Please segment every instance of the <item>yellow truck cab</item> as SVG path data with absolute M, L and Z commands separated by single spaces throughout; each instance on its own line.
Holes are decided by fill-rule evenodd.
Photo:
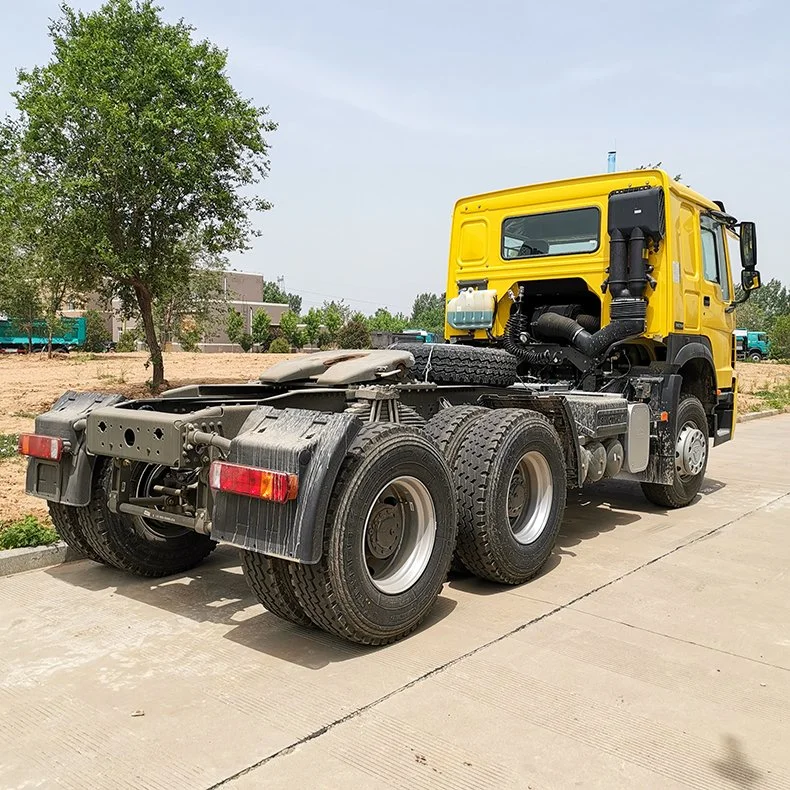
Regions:
M 523 374 L 554 380 L 568 374 L 593 391 L 601 387 L 601 376 L 576 355 L 548 348 L 538 341 L 569 340 L 558 328 L 538 330 L 537 320 L 548 311 L 576 321 L 585 332 L 596 332 L 617 320 L 643 319 L 643 324 L 617 341 L 618 376 L 641 367 L 681 375 L 681 394 L 693 393 L 704 406 L 715 443 L 730 439 L 735 424 L 736 378 L 734 368 L 734 287 L 727 236 L 734 237 L 739 226 L 720 203 L 708 199 L 658 170 L 633 170 L 564 180 L 487 193 L 458 200 L 454 208 L 448 270 L 446 336 L 451 343 L 501 345 L 524 360 Z M 754 225 L 747 222 L 744 279 L 747 291 L 760 283 L 754 268 Z

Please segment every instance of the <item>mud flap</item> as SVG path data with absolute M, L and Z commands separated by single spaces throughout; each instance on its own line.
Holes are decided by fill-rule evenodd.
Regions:
M 84 420 L 91 411 L 98 408 L 117 405 L 127 399 L 120 394 L 78 393 L 69 390 L 57 400 L 50 411 L 35 418 L 35 433 L 47 436 L 61 438 L 68 443 L 68 451 L 63 454 L 60 462 L 29 458 L 25 489 L 27 494 L 68 505 L 85 506 L 90 502 L 93 470 L 96 457 L 88 454 L 85 447 L 86 436 Z
M 277 410 L 272 407 L 260 407 L 249 415 L 236 438 L 232 440 L 227 462 L 231 463 L 291 473 L 299 476 L 298 498 L 284 504 L 223 492 L 215 492 L 212 531 L 212 538 L 246 549 L 303 563 L 317 563 L 321 557 L 324 522 L 332 490 L 349 445 L 361 427 L 359 420 L 351 414 L 329 413 L 298 409 Z

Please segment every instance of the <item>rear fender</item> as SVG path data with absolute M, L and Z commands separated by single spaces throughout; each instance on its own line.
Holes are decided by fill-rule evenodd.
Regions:
M 90 412 L 98 408 L 117 405 L 127 399 L 120 394 L 80 393 L 68 391 L 57 400 L 50 411 L 36 417 L 34 433 L 64 439 L 70 449 L 62 455 L 60 462 L 29 458 L 25 487 L 26 493 L 40 498 L 75 506 L 84 506 L 90 503 L 93 473 L 96 457 L 88 454 L 86 447 L 85 419 Z
M 321 559 L 324 524 L 332 490 L 349 445 L 361 427 L 359 420 L 351 414 L 327 413 L 301 409 L 280 410 L 267 406 L 254 409 L 231 444 L 227 462 L 295 474 L 299 477 L 298 493 L 296 499 L 283 504 L 222 492 L 215 492 L 211 537 L 242 548 L 303 563 L 316 563 Z

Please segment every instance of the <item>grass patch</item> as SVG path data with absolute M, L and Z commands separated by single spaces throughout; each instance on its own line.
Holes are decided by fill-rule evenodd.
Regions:
M 761 406 L 767 409 L 781 409 L 790 406 L 790 382 L 784 383 L 772 388 L 764 388 L 754 392 L 753 396 L 758 398 L 762 401 Z
M 17 447 L 18 447 L 18 434 L 0 434 L 0 459 L 15 457 L 18 455 Z
M 10 416 L 17 418 L 34 419 L 38 414 L 33 412 L 27 411 L 15 411 L 17 412 L 12 412 Z
M 49 525 L 33 515 L 28 515 L 15 521 L 0 523 L 0 550 L 51 545 L 59 540 L 58 533 Z

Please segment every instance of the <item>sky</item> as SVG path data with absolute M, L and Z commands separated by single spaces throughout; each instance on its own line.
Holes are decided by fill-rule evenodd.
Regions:
M 160 0 L 165 19 L 183 18 L 196 28 L 195 35 L 228 50 L 228 74 L 237 91 L 259 105 L 267 105 L 279 128 L 271 136 L 271 174 L 259 190 L 275 207 L 254 219 L 261 233 L 248 252 L 231 257 L 232 267 L 284 280 L 286 289 L 302 294 L 305 309 L 331 298 L 343 298 L 355 309 L 370 313 L 380 306 L 409 312 L 415 293 L 444 290 L 452 206 L 459 197 L 507 187 L 606 171 L 606 153 L 616 147 L 618 170 L 658 162 L 709 198 L 723 200 L 729 213 L 758 222 L 759 266 L 765 280 L 775 276 L 790 284 L 790 256 L 782 234 L 787 229 L 788 175 L 790 171 L 790 5 L 782 0 L 665 0 L 662 4 L 609 1 L 451 0 L 247 2 L 243 0 Z M 47 21 L 59 14 L 57 0 L 2 1 L 0 40 L 0 114 L 12 113 L 17 68 L 46 63 L 52 54 Z M 97 0 L 70 3 L 86 11 L 99 6 Z

